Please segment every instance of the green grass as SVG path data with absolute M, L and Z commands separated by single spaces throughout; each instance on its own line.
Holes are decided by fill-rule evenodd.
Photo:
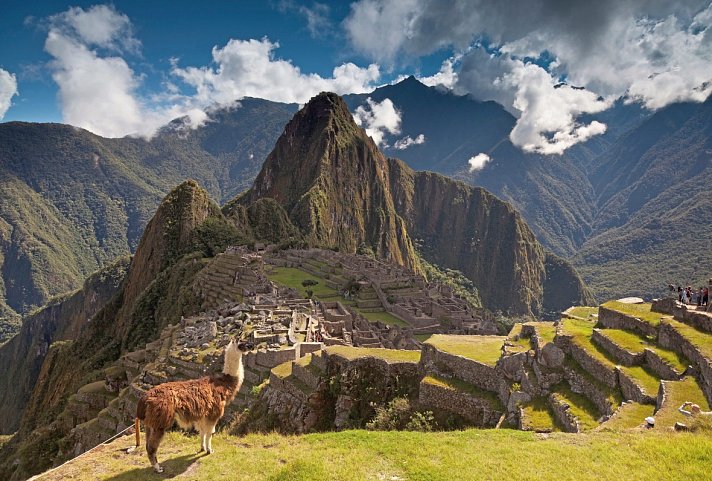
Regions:
M 415 334 L 413 337 L 421 343 L 426 341 L 431 338 L 433 334 Z
M 695 379 L 689 376 L 681 381 L 672 381 L 666 382 L 667 390 L 667 395 L 662 407 L 655 415 L 656 423 L 656 428 L 668 428 L 678 421 L 688 424 L 690 419 L 677 410 L 684 402 L 689 401 L 698 404 L 702 410 L 709 410 L 709 406 L 703 392 Z
M 586 319 L 587 319 L 593 314 L 598 314 L 598 307 L 591 307 L 577 306 L 579 307 L 574 307 L 569 310 L 568 314 Z
M 560 431 L 550 406 L 545 397 L 538 397 L 527 403 L 522 406 L 522 428 L 534 431 Z
M 656 345 L 654 341 L 642 335 L 628 331 L 616 329 L 601 329 L 600 333 L 622 348 L 630 352 L 637 353 L 642 353 L 646 348 L 656 353 L 662 359 L 678 371 L 683 371 L 689 364 L 689 362 L 683 355 L 671 350 Z
M 507 338 L 506 343 L 509 347 L 508 352 L 526 352 L 532 348 L 531 339 L 529 338 L 522 337 L 521 333 L 523 324 L 517 322 L 512 328 Z
M 569 318 L 561 320 L 562 330 L 563 334 L 572 336 L 573 342 L 585 350 L 605 366 L 612 369 L 616 366 L 617 362 L 610 354 L 596 344 L 592 342 L 591 337 L 595 323 L 590 321 Z
M 566 383 L 562 382 L 555 386 L 552 393 L 558 401 L 567 403 L 570 407 L 569 411 L 578 419 L 581 429 L 586 430 L 594 429 L 599 425 L 598 421 L 600 414 L 594 404 L 586 397 L 578 393 L 574 393 Z
M 180 476 L 176 479 L 197 480 L 312 481 L 330 480 L 349 481 L 376 480 L 479 480 L 500 481 L 554 479 L 565 481 L 643 481 L 658 480 L 675 481 L 707 479 L 709 474 L 709 454 L 712 450 L 712 439 L 709 435 L 652 431 L 600 432 L 577 434 L 554 433 L 546 436 L 510 430 L 474 430 L 429 433 L 397 432 L 349 431 L 298 436 L 283 436 L 275 434 L 252 434 L 240 437 L 217 434 L 213 439 L 214 455 L 206 456 L 197 453 L 198 438 L 174 432 L 168 434 L 161 445 L 158 456 L 166 471 L 162 477 L 152 472 L 143 448 L 127 455 L 122 450 L 132 445 L 132 437 L 123 437 L 43 477 L 41 481 L 75 480 L 150 481 Z
M 396 325 L 402 327 L 409 327 L 410 325 L 405 321 L 386 311 L 372 312 L 367 312 L 362 310 L 357 307 L 353 307 L 354 310 L 358 312 L 364 317 L 370 321 L 380 321 L 388 325 Z
M 420 351 L 414 350 L 405 350 L 378 348 L 363 348 L 347 346 L 329 346 L 324 350 L 331 355 L 338 355 L 350 360 L 367 357 L 374 357 L 382 359 L 388 362 L 414 362 L 416 363 L 420 361 Z
M 712 335 L 703 331 L 701 331 L 687 324 L 685 324 L 676 320 L 670 319 L 668 322 L 686 339 L 694 345 L 707 360 L 712 360 Z
M 553 323 L 549 322 L 530 322 L 526 325 L 533 325 L 536 333 L 540 340 L 542 346 L 547 343 L 554 341 L 556 334 L 556 328 Z
M 640 366 L 634 366 L 630 367 L 624 366 L 620 366 L 621 371 L 628 375 L 638 385 L 642 387 L 645 393 L 654 398 L 657 396 L 660 383 L 660 379 L 647 368 Z
M 313 296 L 322 300 L 331 300 L 339 296 L 338 292 L 334 289 L 329 288 L 326 284 L 326 280 L 303 270 L 297 268 L 287 267 L 274 267 L 272 270 L 267 272 L 268 278 L 274 282 L 297 290 L 302 297 L 306 297 L 306 287 L 302 286 L 303 281 L 310 279 L 318 282 L 318 284 L 309 288 L 313 291 Z
M 619 406 L 623 400 L 622 395 L 618 389 L 614 389 L 602 383 L 586 371 L 573 359 L 567 356 L 563 364 L 568 368 L 576 372 L 580 376 L 584 378 L 588 383 L 594 385 L 598 391 L 604 394 L 607 400 L 612 406 Z
M 287 362 L 280 364 L 276 366 L 270 371 L 274 374 L 282 379 L 284 379 L 292 374 L 292 361 L 287 361 Z
M 494 366 L 501 356 L 502 352 L 501 349 L 506 338 L 502 336 L 453 335 L 435 334 L 425 343 L 432 345 L 437 349 L 450 354 L 457 355 L 489 365 Z
M 633 304 L 629 304 L 616 301 L 608 301 L 600 306 L 638 318 L 654 326 L 659 325 L 661 317 L 669 318 L 670 317 L 660 313 L 652 312 L 651 309 L 651 303 Z
M 645 423 L 645 418 L 653 415 L 655 408 L 653 405 L 642 404 L 630 402 L 622 405 L 612 418 L 601 425 L 601 430 L 617 431 L 639 427 Z
M 274 282 L 297 290 L 302 297 L 306 297 L 306 287 L 302 286 L 303 281 L 310 279 L 318 282 L 318 284 L 309 288 L 313 291 L 313 298 L 319 299 L 325 301 L 338 301 L 357 312 L 370 321 L 380 321 L 388 325 L 395 325 L 403 327 L 409 327 L 408 323 L 392 314 L 386 311 L 376 312 L 367 312 L 362 310 L 357 307 L 355 302 L 347 300 L 341 296 L 337 290 L 328 287 L 325 279 L 298 268 L 286 267 L 275 267 L 266 273 L 269 279 Z
M 423 382 L 444 388 L 466 393 L 478 398 L 488 401 L 492 408 L 500 411 L 504 409 L 501 402 L 496 394 L 479 388 L 471 384 L 458 379 L 449 379 L 434 375 L 428 375 L 423 380 Z

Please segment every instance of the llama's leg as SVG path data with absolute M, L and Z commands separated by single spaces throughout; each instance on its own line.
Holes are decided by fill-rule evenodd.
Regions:
M 212 444 L 212 437 L 215 431 L 216 422 L 210 422 L 207 427 L 207 451 L 208 455 L 213 453 Z
M 206 439 L 206 432 L 205 427 L 201 424 L 199 427 L 199 432 L 201 440 L 201 447 L 199 451 L 199 452 L 203 452 L 207 450 Z
M 162 429 L 150 428 L 150 431 L 147 435 L 146 446 L 149 459 L 150 462 L 157 473 L 163 473 L 163 468 L 159 464 L 157 460 L 157 451 L 161 441 L 166 431 Z

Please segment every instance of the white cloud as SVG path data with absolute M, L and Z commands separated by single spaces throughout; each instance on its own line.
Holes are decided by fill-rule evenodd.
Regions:
M 363 69 L 350 62 L 334 68 L 332 77 L 324 78 L 316 74 L 305 74 L 289 61 L 275 58 L 273 51 L 280 46 L 264 37 L 262 40 L 238 40 L 232 39 L 222 48 L 214 47 L 212 53 L 215 66 L 175 68 L 172 73 L 196 89 L 196 99 L 203 103 L 215 102 L 222 104 L 232 102 L 246 96 L 263 98 L 275 101 L 286 102 L 303 103 L 321 91 L 331 91 L 339 94 L 364 92 L 373 88 L 380 75 L 378 66 L 373 64 Z
M 495 99 L 521 118 L 511 139 L 529 150 L 545 153 L 557 153 L 604 130 L 603 123 L 580 125 L 575 120 L 577 114 L 597 112 L 610 98 L 622 96 L 654 110 L 679 101 L 704 101 L 712 91 L 712 4 L 707 0 L 687 0 L 676 2 L 621 0 L 602 0 L 596 3 L 585 0 L 516 0 L 512 2 L 492 2 L 484 0 L 360 0 L 354 4 L 343 26 L 353 47 L 359 52 L 377 60 L 393 64 L 401 60 L 430 54 L 444 47 L 453 48 L 456 53 L 435 75 L 424 79 L 428 84 L 449 84 L 457 93 L 469 93 L 484 100 Z M 553 61 L 545 68 L 524 61 L 525 57 L 536 58 L 544 54 Z M 569 88 L 552 89 L 563 76 L 569 84 L 585 87 L 585 92 Z M 483 37 L 498 53 L 489 55 L 483 48 L 474 48 Z
M 409 136 L 403 138 L 398 140 L 394 143 L 393 148 L 400 150 L 404 150 L 414 145 L 424 144 L 426 140 L 424 134 L 421 133 L 414 139 Z
M 468 159 L 469 169 L 470 172 L 474 172 L 482 169 L 487 163 L 491 161 L 490 156 L 484 153 L 480 153 Z
M 10 107 L 12 97 L 18 94 L 18 89 L 15 75 L 3 69 L 0 69 L 0 121 L 2 119 Z
M 162 91 L 141 95 L 139 89 L 143 83 L 144 77 L 132 69 L 122 54 L 139 52 L 140 42 L 134 38 L 129 18 L 112 7 L 100 5 L 86 9 L 73 7 L 62 13 L 49 17 L 45 49 L 53 58 L 49 65 L 53 78 L 58 85 L 63 121 L 107 137 L 117 137 L 133 134 L 150 137 L 163 125 L 178 117 L 188 117 L 180 128 L 193 128 L 207 122 L 210 108 L 230 106 L 247 95 L 276 101 L 304 103 L 321 91 L 332 91 L 340 94 L 365 92 L 373 88 L 380 76 L 379 67 L 373 63 L 364 69 L 349 62 L 336 67 L 329 78 L 303 73 L 289 61 L 275 58 L 274 51 L 279 45 L 266 38 L 259 40 L 230 40 L 223 48 L 213 47 L 214 66 L 180 68 L 177 59 L 172 59 L 172 80 L 163 81 Z M 188 96 L 182 90 L 186 85 L 195 91 Z
M 458 75 L 455 70 L 454 66 L 461 56 L 458 56 L 446 59 L 442 64 L 440 70 L 432 76 L 426 77 L 419 77 L 419 81 L 424 84 L 430 86 L 442 86 L 448 89 L 452 89 L 456 84 L 458 80 Z
M 364 128 L 366 132 L 374 141 L 378 145 L 383 144 L 385 134 L 388 133 L 396 135 L 400 133 L 401 115 L 391 100 L 387 98 L 380 102 L 375 102 L 369 97 L 367 100 L 368 109 L 360 105 L 353 114 L 354 119 L 358 125 Z

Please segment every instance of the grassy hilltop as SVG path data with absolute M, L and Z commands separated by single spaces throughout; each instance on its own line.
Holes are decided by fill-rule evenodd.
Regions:
M 157 475 L 150 468 L 143 449 L 127 454 L 122 450 L 132 445 L 134 436 L 122 438 L 41 477 L 41 481 L 76 480 L 152 480 L 170 478 L 193 480 L 388 480 L 452 480 L 456 479 L 517 480 L 641 480 L 660 479 L 673 480 L 706 479 L 712 454 L 712 436 L 666 432 L 597 432 L 577 435 L 559 433 L 544 435 L 508 430 L 474 430 L 432 433 L 350 431 L 300 436 L 285 436 L 274 434 L 254 434 L 243 437 L 216 435 L 214 443 L 216 453 L 208 457 L 197 454 L 198 438 L 171 432 L 162 444 L 159 459 L 165 467 L 165 475 Z

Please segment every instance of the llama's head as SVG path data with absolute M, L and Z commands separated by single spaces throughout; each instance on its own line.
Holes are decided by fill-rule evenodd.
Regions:
M 242 362 L 242 350 L 238 348 L 238 343 L 232 341 L 225 347 L 224 356 L 224 364 L 223 373 L 228 374 L 234 377 L 238 377 Z

